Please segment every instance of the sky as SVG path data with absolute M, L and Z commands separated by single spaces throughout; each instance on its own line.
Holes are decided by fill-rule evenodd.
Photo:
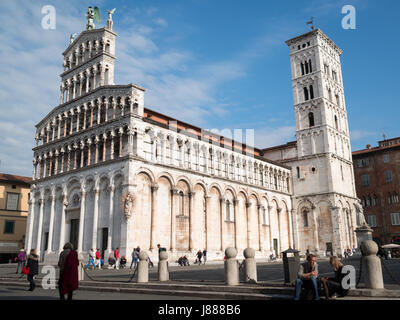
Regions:
M 107 11 L 115 8 L 113 29 L 117 33 L 114 84 L 133 83 L 146 88 L 145 107 L 205 129 L 231 130 L 255 130 L 255 148 L 266 148 L 295 140 L 295 123 L 289 54 L 285 41 L 310 30 L 306 22 L 314 17 L 314 23 L 342 49 L 341 63 L 352 150 L 364 149 L 367 144 L 375 146 L 385 133 L 387 138 L 400 136 L 398 121 L 400 117 L 398 93 L 400 68 L 399 41 L 400 1 L 390 0 L 345 0 L 296 0 L 274 1 L 250 0 L 245 2 L 236 0 L 140 0 L 132 1 L 84 0 L 56 1 L 0 0 L 0 172 L 31 176 L 33 171 L 32 163 L 35 131 L 35 125 L 59 104 L 63 52 L 69 44 L 70 34 L 84 32 L 87 21 L 85 17 L 88 6 L 99 6 L 102 20 L 96 28 L 103 27 L 107 19 Z M 344 29 L 341 24 L 347 13 L 341 13 L 344 5 L 352 5 L 356 11 L 355 29 Z M 43 29 L 42 21 L 46 14 L 41 11 L 48 4 L 56 9 L 55 29 Z

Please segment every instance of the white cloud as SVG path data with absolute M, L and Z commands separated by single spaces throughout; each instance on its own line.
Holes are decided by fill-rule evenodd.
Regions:
M 284 126 L 280 127 L 275 127 L 277 128 L 270 127 L 255 129 L 255 147 L 262 149 L 278 145 L 286 144 L 288 142 L 296 140 L 295 133 L 296 129 L 295 126 Z
M 353 130 L 351 131 L 350 132 L 350 136 L 351 140 L 355 141 L 363 139 L 367 137 L 376 135 L 376 132 L 366 131 L 368 130 Z

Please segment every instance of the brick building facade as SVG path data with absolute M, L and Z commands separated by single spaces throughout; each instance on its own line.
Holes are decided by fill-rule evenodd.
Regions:
M 377 147 L 372 147 L 368 144 L 366 149 L 352 152 L 353 158 L 356 186 L 357 194 L 362 203 L 366 220 L 373 230 L 373 237 L 376 242 L 380 244 L 386 244 L 392 242 L 400 243 L 400 204 L 399 200 L 400 184 L 400 137 L 391 139 L 379 141 Z

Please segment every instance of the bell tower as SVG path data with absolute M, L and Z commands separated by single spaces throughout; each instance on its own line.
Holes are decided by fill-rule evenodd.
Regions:
M 340 59 L 341 49 L 320 30 L 316 29 L 286 42 L 290 49 L 290 55 L 294 104 L 296 123 L 297 156 L 299 160 L 315 158 L 314 173 L 327 182 L 324 188 L 326 192 L 339 192 L 346 195 L 355 196 L 355 189 L 347 114 L 345 102 Z M 316 172 L 323 161 L 327 164 L 326 170 Z M 322 189 L 318 186 L 318 190 Z
M 110 85 L 114 85 L 114 75 L 115 47 L 116 33 L 112 31 L 112 24 L 109 22 L 107 27 L 99 29 L 88 30 L 84 31 L 75 39 L 71 36 L 70 44 L 67 49 L 63 52 L 64 59 L 63 64 L 64 71 L 61 75 L 60 96 L 60 104 L 65 103 L 81 96 L 99 87 Z
M 356 195 L 346 106 L 345 102 L 340 57 L 342 50 L 327 36 L 319 28 L 309 32 L 286 41 L 290 51 L 290 56 L 295 117 L 296 121 L 296 142 L 283 147 L 293 149 L 279 160 L 283 163 L 292 167 L 293 183 L 293 223 L 295 231 L 295 242 L 297 249 L 303 251 L 307 249 L 319 255 L 334 254 L 341 255 L 345 249 L 357 246 L 355 231 L 356 227 L 356 208 L 358 200 Z

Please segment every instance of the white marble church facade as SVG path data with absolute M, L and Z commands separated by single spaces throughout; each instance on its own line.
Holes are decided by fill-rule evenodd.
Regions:
M 68 240 L 84 255 L 92 248 L 99 248 L 106 258 L 116 247 L 129 261 L 132 249 L 137 246 L 149 252 L 152 258 L 157 261 L 157 243 L 169 249 L 171 261 L 184 254 L 191 256 L 200 249 L 208 249 L 210 259 L 222 259 L 227 246 L 237 247 L 240 256 L 246 247 L 255 248 L 257 257 L 265 257 L 273 253 L 277 255 L 290 247 L 304 250 L 305 246 L 315 244 L 314 237 L 302 237 L 299 222 L 302 218 L 293 178 L 296 168 L 277 157 L 276 161 L 267 159 L 263 151 L 208 132 L 144 107 L 144 89 L 134 84 L 114 85 L 115 35 L 111 22 L 107 27 L 83 32 L 64 51 L 64 71 L 61 75 L 60 102 L 36 127 L 36 146 L 34 150 L 34 169 L 26 236 L 26 249 L 36 248 L 43 261 L 54 261 Z M 332 235 L 336 252 L 353 243 L 336 240 L 336 231 L 331 225 L 318 234 L 312 233 L 317 237 Z M 352 223 L 345 225 L 335 220 L 345 234 L 353 234 L 355 214 L 352 210 Z M 328 207 L 328 218 L 332 219 Z M 356 201 L 355 192 L 352 199 Z

